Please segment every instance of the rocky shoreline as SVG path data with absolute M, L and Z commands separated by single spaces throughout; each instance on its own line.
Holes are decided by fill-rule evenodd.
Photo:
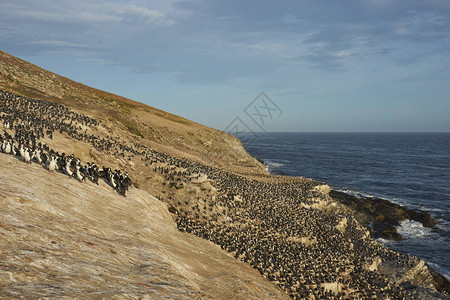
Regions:
M 401 205 L 393 203 L 384 199 L 373 197 L 357 197 L 340 191 L 330 190 L 330 196 L 355 212 L 355 217 L 359 223 L 366 226 L 373 238 L 380 238 L 398 241 L 402 240 L 403 238 L 397 231 L 396 226 L 399 226 L 401 221 L 407 219 L 416 221 L 421 223 L 424 227 L 431 228 L 435 225 L 435 221 L 429 213 L 417 210 L 413 210 Z
M 389 200 L 373 197 L 359 197 L 335 190 L 331 190 L 330 195 L 334 200 L 344 205 L 354 212 L 354 217 L 358 222 L 366 227 L 374 239 L 380 238 L 397 241 L 400 241 L 404 238 L 398 232 L 396 227 L 400 226 L 400 222 L 407 219 L 419 222 L 425 227 L 429 228 L 433 228 L 436 222 L 432 216 L 428 213 L 423 211 L 410 209 L 404 206 L 388 201 Z M 436 271 L 429 267 L 430 271 L 435 283 L 435 287 L 438 291 L 450 293 L 450 284 L 448 280 Z

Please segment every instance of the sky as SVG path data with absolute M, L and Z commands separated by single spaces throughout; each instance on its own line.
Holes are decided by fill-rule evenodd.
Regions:
M 147 1 L 37 0 L 1 0 L 0 5 L 0 49 L 56 73 L 91 86 L 130 98 L 218 129 L 230 128 L 237 120 L 250 131 L 349 132 L 450 132 L 450 0 L 332 0 L 260 1 L 152 0 Z

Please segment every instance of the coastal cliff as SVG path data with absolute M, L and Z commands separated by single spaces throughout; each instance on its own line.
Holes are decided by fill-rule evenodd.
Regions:
M 90 162 L 129 174 L 133 184 L 124 197 L 115 192 L 115 183 L 106 177 L 97 184 L 89 179 L 78 181 L 67 166 L 48 174 L 49 165 L 35 160 L 29 164 L 20 154 L 0 153 L 2 185 L 2 216 L 4 254 L 1 294 L 17 297 L 32 291 L 37 296 L 70 296 L 79 291 L 88 296 L 104 291 L 106 297 L 117 295 L 135 297 L 151 290 L 150 296 L 197 298 L 312 298 L 370 298 L 374 297 L 432 299 L 445 297 L 436 292 L 427 268 L 418 258 L 397 253 L 377 243 L 350 210 L 331 198 L 327 184 L 309 179 L 269 175 L 260 162 L 248 154 L 237 139 L 224 133 L 136 102 L 87 87 L 44 70 L 1 52 L 0 71 L 2 144 L 24 147 L 64 158 L 68 155 L 81 167 Z M 121 289 L 106 284 L 101 277 L 107 274 Z M 87 279 L 95 275 L 96 282 L 85 287 Z M 108 259 L 99 259 L 103 252 L 108 253 Z

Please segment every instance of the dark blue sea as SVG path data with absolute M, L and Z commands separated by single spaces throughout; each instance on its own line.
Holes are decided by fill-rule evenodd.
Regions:
M 403 221 L 398 229 L 404 240 L 398 242 L 379 240 L 387 246 L 403 253 L 415 255 L 422 258 L 432 267 L 450 279 L 450 133 L 258 133 L 254 140 L 249 141 L 239 136 L 244 142 L 244 146 L 250 154 L 263 160 L 271 173 L 293 176 L 301 176 L 325 182 L 333 189 L 356 195 L 379 197 L 408 207 L 428 212 L 436 219 L 437 224 L 433 229 L 425 228 L 418 222 Z

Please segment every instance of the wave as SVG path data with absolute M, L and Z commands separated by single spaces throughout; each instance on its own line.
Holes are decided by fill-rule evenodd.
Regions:
M 421 238 L 426 238 L 435 235 L 430 228 L 425 227 L 419 222 L 412 220 L 404 219 L 406 220 L 400 221 L 400 226 L 397 226 L 397 230 L 399 234 L 401 234 L 404 238 L 408 239 Z
M 430 266 L 430 267 L 438 272 L 443 276 L 449 281 L 450 281 L 450 273 L 444 268 L 438 264 L 430 262 L 426 262 L 426 264 Z
M 270 172 L 271 170 L 280 169 L 284 166 L 285 166 L 285 163 L 280 162 L 280 160 L 270 160 L 265 159 L 264 162 L 264 164 L 266 168 L 266 170 Z
M 337 192 L 342 192 L 349 195 L 362 199 L 363 198 L 380 198 L 368 193 L 359 191 L 352 189 L 336 187 L 337 186 L 331 186 L 332 190 L 339 191 Z
M 392 245 L 394 242 L 394 241 L 382 238 L 377 238 L 376 241 L 388 247 Z
M 279 168 L 285 165 L 281 163 L 277 163 L 273 162 L 275 163 L 266 163 L 266 164 L 268 167 Z

